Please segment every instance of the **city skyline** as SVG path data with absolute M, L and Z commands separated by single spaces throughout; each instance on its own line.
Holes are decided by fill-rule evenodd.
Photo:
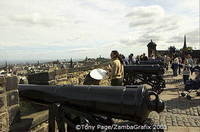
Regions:
M 183 36 L 187 35 L 187 45 L 194 48 L 200 49 L 199 36 L 199 0 L 175 0 L 177 1 L 170 0 L 166 1 L 162 0 L 154 0 L 150 1 L 146 0 L 133 0 L 83 0 L 85 1 L 77 0 L 50 0 L 52 1 L 45 0 L 41 1 L 37 0 L 20 0 L 16 1 L 12 0 L 2 0 L 0 3 L 1 10 L 0 15 L 0 52 L 1 60 L 35 60 L 81 58 L 85 58 L 85 56 L 97 58 L 100 55 L 104 57 L 109 57 L 111 50 L 117 50 L 126 55 L 131 53 L 138 54 L 147 53 L 147 45 L 151 39 L 157 44 L 158 49 L 166 49 L 171 45 L 181 49 L 183 45 Z

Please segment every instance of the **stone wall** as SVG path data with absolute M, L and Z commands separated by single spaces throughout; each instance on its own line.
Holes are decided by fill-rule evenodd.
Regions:
M 18 80 L 16 76 L 9 77 L 5 76 L 1 77 L 0 78 L 0 132 L 14 131 L 17 130 L 25 130 L 33 132 L 43 132 L 48 131 L 48 121 L 47 123 L 48 115 L 48 111 L 46 110 L 41 111 L 32 113 L 29 113 L 29 115 L 24 115 L 22 106 L 19 100 L 19 94 L 17 88 L 18 84 Z M 82 85 L 84 81 L 86 75 L 93 69 L 97 68 L 98 67 L 91 67 L 87 69 L 81 69 L 73 71 L 74 72 L 58 71 L 56 72 L 55 77 L 53 81 L 55 81 L 57 85 L 68 84 L 78 85 Z M 106 80 L 102 80 L 100 84 L 103 85 L 109 85 L 109 83 L 108 79 L 104 79 Z M 99 66 L 98 68 L 104 68 L 104 66 Z M 22 99 L 21 102 L 23 102 Z M 30 104 L 30 102 L 27 103 Z
M 0 77 L 0 130 L 1 132 L 5 132 L 9 130 L 12 125 L 16 122 L 20 120 L 19 100 L 19 97 L 17 87 L 17 83 L 18 81 L 16 76 L 12 77 Z
M 35 113 L 33 113 L 29 115 L 23 117 L 21 113 L 20 114 L 21 110 L 19 100 L 19 94 L 17 88 L 18 84 L 18 80 L 16 76 L 9 77 L 5 76 L 1 76 L 0 79 L 0 132 L 17 131 L 23 131 L 25 130 L 33 132 L 43 132 L 48 131 L 48 123 L 46 122 L 48 118 L 48 112 L 46 111 Z
M 60 78 L 58 79 L 56 79 L 56 84 L 59 85 L 71 84 L 76 85 L 83 85 L 84 80 L 87 74 L 92 70 L 98 68 L 106 69 L 106 67 L 108 64 L 106 63 L 101 65 L 96 66 L 84 67 L 80 68 L 82 67 L 78 68 L 69 70 L 66 74 L 67 75 L 65 78 L 65 75 L 63 79 L 62 77 L 62 73 L 60 76 L 59 74 Z M 105 79 L 101 81 L 100 80 L 100 85 L 110 85 L 109 79 Z

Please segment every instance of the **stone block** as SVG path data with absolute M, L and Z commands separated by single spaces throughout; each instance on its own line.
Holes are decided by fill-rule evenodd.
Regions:
M 2 87 L 0 83 L 0 93 L 1 95 L 4 91 L 4 87 L 3 86 Z
M 7 77 L 6 79 L 5 88 L 6 91 L 14 90 L 17 89 L 18 83 L 18 78 L 15 76 L 11 77 Z
M 36 82 L 34 81 L 38 82 L 39 81 L 44 82 L 52 80 L 55 80 L 55 72 L 44 72 L 40 73 L 37 73 L 28 75 L 28 82 L 32 84 L 32 82 Z
M 0 94 L 4 92 L 5 88 L 5 84 L 6 80 L 5 82 L 5 77 L 0 77 Z
M 0 113 L 0 132 L 7 132 L 8 130 L 7 116 L 7 112 L 3 112 L 5 113 Z
M 5 78 L 6 77 L 2 76 L 0 78 L 0 83 L 1 85 L 5 83 Z
M 18 90 L 16 90 L 8 92 L 6 96 L 7 100 L 7 106 L 9 106 L 19 104 L 19 95 Z
M 48 123 L 41 123 L 43 124 L 36 126 L 38 127 L 32 128 L 30 132 L 48 132 Z
M 0 96 L 0 112 L 1 114 L 4 110 L 5 112 L 5 107 L 6 103 L 5 100 L 5 96 L 6 95 L 2 94 Z
M 29 83 L 32 84 L 47 85 L 48 85 L 48 81 L 55 80 L 55 72 L 45 72 L 41 73 L 37 73 L 28 75 L 28 77 L 27 78 Z
M 8 125 L 10 126 L 14 123 L 15 123 L 20 120 L 20 112 L 19 105 L 17 105 L 10 107 L 8 110 Z

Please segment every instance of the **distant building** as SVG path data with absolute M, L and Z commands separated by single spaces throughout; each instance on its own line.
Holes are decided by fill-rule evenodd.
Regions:
M 152 55 L 155 56 L 157 55 L 156 45 L 157 47 L 156 43 L 155 43 L 151 40 L 150 44 L 149 42 L 147 46 L 148 48 L 148 57 L 151 57 Z
M 186 39 L 186 36 L 184 36 L 184 41 L 183 48 L 180 50 L 176 50 L 174 54 L 175 55 L 184 57 L 185 55 L 189 54 L 194 58 L 200 58 L 200 50 L 188 50 Z M 158 55 L 162 56 L 166 55 L 170 55 L 170 53 L 168 49 L 166 50 L 157 50 L 156 48 L 157 44 L 151 40 L 148 44 L 147 46 L 148 48 L 148 57 L 151 57 L 152 55 L 156 56 L 160 56 Z

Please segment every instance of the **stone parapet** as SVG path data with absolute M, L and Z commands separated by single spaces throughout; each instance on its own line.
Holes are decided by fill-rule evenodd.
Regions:
M 19 94 L 17 89 L 18 81 L 17 77 L 15 76 L 10 77 L 6 76 L 1 76 L 0 79 L 0 131 L 3 132 L 9 131 L 9 128 L 16 122 L 20 120 L 20 116 L 19 101 Z

